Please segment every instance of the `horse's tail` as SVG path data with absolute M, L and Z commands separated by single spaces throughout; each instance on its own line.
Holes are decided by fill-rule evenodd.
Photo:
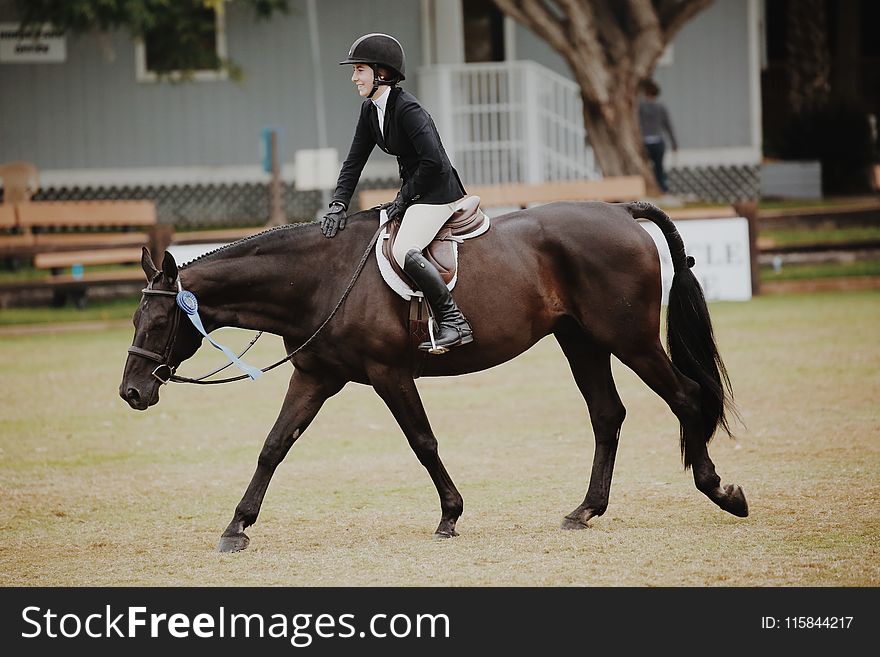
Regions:
M 730 436 L 727 412 L 736 415 L 731 385 L 725 366 L 717 349 L 709 313 L 701 286 L 691 270 L 695 260 L 686 254 L 683 240 L 669 216 L 660 209 L 649 203 L 639 201 L 625 204 L 626 208 L 633 217 L 648 219 L 658 226 L 663 233 L 669 246 L 674 272 L 667 308 L 667 346 L 672 362 L 685 375 L 699 384 L 701 391 L 701 411 L 706 443 L 710 441 L 719 426 Z M 683 429 L 681 439 L 681 452 L 685 469 L 692 465 L 685 446 Z

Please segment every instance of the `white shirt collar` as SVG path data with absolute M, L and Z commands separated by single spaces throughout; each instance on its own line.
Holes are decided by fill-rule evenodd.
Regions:
M 390 87 L 382 85 L 384 86 L 384 90 L 378 98 L 371 99 L 371 101 L 384 114 L 386 106 L 390 93 Z

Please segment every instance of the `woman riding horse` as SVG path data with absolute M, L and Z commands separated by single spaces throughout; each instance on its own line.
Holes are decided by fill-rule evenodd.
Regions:
M 397 156 L 402 185 L 397 197 L 386 208 L 389 220 L 401 217 L 401 225 L 393 250 L 394 259 L 422 292 L 433 310 L 439 326 L 434 345 L 428 340 L 419 345 L 419 350 L 432 351 L 473 342 L 472 329 L 453 299 L 438 270 L 421 253 L 455 210 L 456 202 L 467 194 L 444 149 L 432 118 L 413 95 L 396 86 L 405 78 L 405 55 L 400 43 L 389 35 L 373 33 L 362 36 L 353 43 L 343 64 L 352 64 L 352 80 L 364 100 L 349 153 L 342 167 L 329 211 L 322 219 L 322 232 L 329 239 L 345 227 L 347 208 L 366 161 L 377 143 L 383 151 Z

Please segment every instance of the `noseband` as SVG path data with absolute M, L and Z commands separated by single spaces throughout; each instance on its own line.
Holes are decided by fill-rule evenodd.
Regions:
M 131 345 L 128 349 L 128 353 L 160 363 L 152 372 L 152 376 L 159 380 L 161 384 L 167 384 L 177 369 L 169 364 L 171 354 L 177 334 L 182 309 L 175 303 L 174 307 L 175 311 L 173 315 L 171 332 L 163 354 Z M 153 280 L 149 282 L 147 287 L 141 291 L 144 296 L 151 295 L 176 297 L 182 288 L 180 280 L 178 278 L 178 292 L 171 290 L 158 290 L 152 288 Z M 167 376 L 162 377 L 167 371 Z

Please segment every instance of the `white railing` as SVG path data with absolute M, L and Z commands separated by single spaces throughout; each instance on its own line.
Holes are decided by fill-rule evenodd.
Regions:
M 525 182 L 529 183 L 600 178 L 601 174 L 595 164 L 592 149 L 586 144 L 580 90 L 575 83 L 533 62 L 516 62 L 440 65 L 420 69 L 420 99 L 432 114 L 448 154 L 466 185 L 477 185 Z

